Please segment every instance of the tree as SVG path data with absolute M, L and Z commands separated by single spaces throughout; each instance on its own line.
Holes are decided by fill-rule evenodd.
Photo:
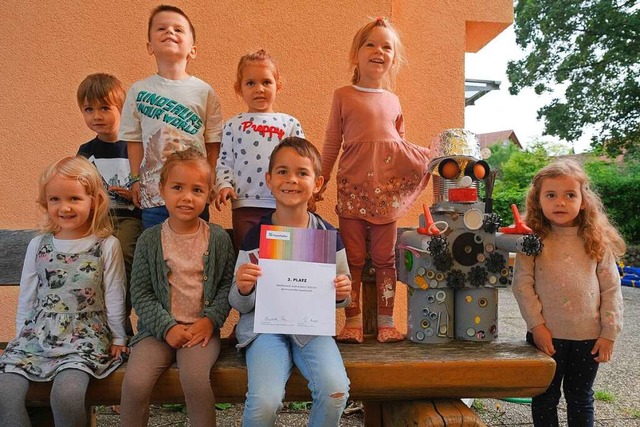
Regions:
M 515 203 L 521 213 L 524 213 L 524 204 L 526 195 L 533 178 L 537 172 L 549 162 L 549 156 L 543 144 L 539 143 L 524 151 L 519 150 L 514 144 L 503 146 L 497 144 L 490 146 L 492 154 L 487 160 L 492 170 L 497 170 L 498 174 L 493 191 L 493 209 L 502 219 L 505 225 L 511 225 L 514 221 L 510 206 Z
M 515 25 L 516 41 L 527 53 L 523 59 L 509 62 L 507 72 L 511 83 L 510 92 L 517 95 L 525 87 L 532 87 L 537 94 L 548 92 L 559 85 L 566 88 L 563 98 L 556 98 L 538 111 L 538 119 L 544 119 L 546 134 L 557 136 L 567 141 L 576 141 L 589 126 L 595 130 L 591 146 L 612 156 L 625 152 L 630 155 L 640 155 L 640 42 L 640 8 L 636 0 L 518 0 L 515 7 Z

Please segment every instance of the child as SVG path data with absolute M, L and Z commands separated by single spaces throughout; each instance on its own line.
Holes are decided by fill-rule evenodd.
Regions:
M 232 220 L 235 247 L 239 248 L 245 235 L 250 228 L 259 222 L 261 217 L 275 209 L 275 199 L 264 183 L 264 178 L 272 149 L 284 138 L 290 136 L 304 137 L 300 124 L 297 119 L 287 114 L 274 112 L 275 97 L 282 87 L 276 62 L 265 50 L 259 50 L 241 57 L 237 70 L 237 77 L 234 87 L 236 94 L 241 95 L 248 107 L 248 112 L 240 114 L 226 122 L 223 129 L 221 150 L 216 169 L 216 185 L 218 193 L 215 203 L 217 209 L 226 204 L 227 199 L 232 198 Z
M 540 255 L 533 257 L 517 254 L 513 282 L 513 291 L 528 329 L 527 340 L 556 360 L 556 373 L 547 391 L 541 395 L 533 398 L 532 409 L 534 426 L 558 426 L 557 406 L 561 395 L 560 389 L 562 381 L 567 403 L 568 426 L 594 426 L 593 385 L 599 364 L 610 361 L 613 352 L 614 342 L 621 332 L 623 307 L 619 276 L 615 260 L 625 252 L 625 243 L 606 215 L 600 198 L 589 186 L 589 180 L 581 166 L 574 161 L 564 159 L 543 168 L 534 178 L 526 200 L 526 222 L 542 238 L 544 249 Z
M 209 163 L 214 167 L 220 147 L 222 116 L 219 99 L 211 87 L 201 80 L 188 74 L 186 70 L 189 61 L 196 58 L 195 31 L 187 15 L 180 8 L 161 4 L 153 10 L 149 19 L 147 49 L 150 55 L 155 56 L 158 73 L 133 84 L 126 97 L 118 138 L 127 141 L 131 172 L 133 202 L 142 208 L 142 222 L 145 229 L 162 222 L 169 216 L 158 188 L 160 170 L 167 156 L 174 152 L 194 147 L 207 155 Z M 209 213 L 208 207 L 203 210 L 202 218 L 208 221 Z
M 0 417 L 4 425 L 21 426 L 30 425 L 25 405 L 25 398 L 31 382 L 53 381 L 50 400 L 56 426 L 85 426 L 86 422 L 85 396 L 90 377 L 105 378 L 121 363 L 121 353 L 126 353 L 126 337 L 124 329 L 125 307 L 125 280 L 124 265 L 118 240 L 111 235 L 112 227 L 108 213 L 109 201 L 100 176 L 95 167 L 83 157 L 67 157 L 49 166 L 40 178 L 38 203 L 46 213 L 42 234 L 32 239 L 28 246 L 21 279 L 16 324 L 17 335 L 0 357 Z
M 129 182 L 130 168 L 127 152 L 127 143 L 118 139 L 118 130 L 125 93 L 122 83 L 114 76 L 102 73 L 88 75 L 80 84 L 77 91 L 77 101 L 88 128 L 97 133 L 95 138 L 79 147 L 77 154 L 85 157 L 95 165 L 108 192 L 115 228 L 114 236 L 119 240 L 124 258 L 127 284 L 130 282 L 131 270 L 136 242 L 142 230 L 141 217 L 141 210 L 133 204 Z M 125 329 L 129 337 L 133 335 L 130 318 L 131 306 L 129 293 L 127 291 Z
M 138 332 L 132 340 L 132 351 L 123 383 L 121 399 L 121 418 L 123 426 L 138 426 L 147 425 L 151 392 L 160 374 L 175 361 L 180 369 L 180 380 L 185 396 L 188 417 L 192 426 L 215 426 L 215 401 L 210 382 L 210 371 L 220 352 L 220 330 L 230 310 L 228 296 L 232 281 L 235 256 L 231 241 L 225 230 L 216 225 L 207 223 L 199 217 L 211 195 L 211 169 L 205 157 L 195 147 L 170 154 L 163 166 L 160 177 L 160 190 L 170 216 L 161 224 L 144 231 L 138 242 L 133 266 L 131 289 L 133 306 L 138 316 Z
M 308 426 L 337 426 L 348 398 L 349 383 L 340 353 L 332 337 L 326 336 L 267 334 L 254 334 L 253 330 L 256 282 L 261 273 L 261 268 L 250 260 L 257 258 L 260 236 L 260 224 L 334 230 L 332 226 L 318 216 L 307 211 L 307 202 L 322 187 L 323 179 L 320 175 L 320 155 L 316 148 L 304 138 L 290 137 L 285 139 L 272 151 L 265 182 L 276 198 L 276 208 L 274 212 L 264 216 L 248 233 L 239 252 L 233 286 L 229 295 L 230 304 L 241 313 L 235 333 L 239 343 L 237 347 L 246 351 L 246 361 L 248 372 L 248 391 L 243 414 L 243 426 L 273 426 L 285 393 L 285 386 L 294 364 L 309 382 L 313 400 Z M 338 235 L 337 250 L 337 274 L 335 279 L 337 307 L 348 305 L 351 286 L 345 251 Z
M 320 201 L 341 147 L 345 150 L 339 160 L 336 183 L 338 193 L 336 211 L 339 217 L 339 226 L 346 249 L 353 282 L 352 304 L 346 308 L 346 325 L 336 339 L 347 342 L 363 342 L 363 330 L 360 303 L 361 277 L 366 255 L 365 240 L 368 227 L 371 235 L 371 255 L 376 274 L 378 325 L 377 339 L 381 342 L 401 341 L 405 336 L 395 329 L 393 319 L 394 297 L 387 298 L 390 291 L 394 296 L 396 284 L 395 249 L 397 236 L 396 220 L 403 215 L 428 182 L 428 149 L 405 142 L 403 116 L 397 96 L 385 89 L 390 87 L 403 60 L 401 43 L 395 30 L 386 19 L 379 18 L 364 26 L 356 33 L 351 46 L 350 59 L 353 70 L 352 85 L 335 90 L 322 156 L 322 173 L 325 185 L 316 199 Z

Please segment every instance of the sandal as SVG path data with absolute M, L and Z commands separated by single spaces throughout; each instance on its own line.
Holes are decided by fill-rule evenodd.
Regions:
M 349 343 L 363 343 L 363 331 L 362 327 L 346 327 L 346 325 L 338 335 L 337 334 L 336 340 L 340 342 Z
M 378 327 L 378 331 L 377 338 L 378 342 L 385 343 L 402 341 L 405 337 L 405 335 L 396 330 L 395 327 Z

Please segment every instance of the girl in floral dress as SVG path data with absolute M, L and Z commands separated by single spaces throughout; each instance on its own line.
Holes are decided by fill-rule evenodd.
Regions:
M 396 280 L 395 249 L 397 234 L 396 220 L 404 214 L 428 182 L 429 149 L 405 142 L 403 117 L 398 97 L 387 89 L 391 86 L 403 59 L 401 42 L 396 31 L 386 19 L 379 18 L 363 26 L 354 36 L 349 57 L 353 70 L 352 85 L 340 88 L 335 91 L 322 154 L 322 173 L 326 186 L 341 148 L 343 152 L 338 163 L 337 178 L 338 193 L 336 211 L 339 217 L 339 228 L 345 245 L 352 278 L 352 303 L 346 310 L 346 325 L 336 339 L 347 342 L 363 342 L 363 331 L 360 298 L 361 278 L 366 252 L 365 244 L 367 227 L 370 231 L 372 260 L 376 271 L 378 326 L 377 341 L 388 342 L 403 340 L 404 335 L 395 329 L 393 318 Z M 322 192 L 315 198 L 322 201 Z
M 28 245 L 21 277 L 16 326 L 18 333 L 0 357 L 0 419 L 3 426 L 21 426 L 30 425 L 25 405 L 25 398 L 31 381 L 40 382 L 53 381 L 50 399 L 55 426 L 86 426 L 85 396 L 90 377 L 105 378 L 122 362 L 121 353 L 126 352 L 125 315 L 125 273 L 122 253 L 117 239 L 111 235 L 112 225 L 108 213 L 109 200 L 97 169 L 87 160 L 81 157 L 67 157 L 53 164 L 40 177 L 38 203 L 46 212 L 43 234 L 36 236 Z

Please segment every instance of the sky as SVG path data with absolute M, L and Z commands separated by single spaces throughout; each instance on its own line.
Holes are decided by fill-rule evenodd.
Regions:
M 510 95 L 508 89 L 510 85 L 506 74 L 507 62 L 524 57 L 524 53 L 516 43 L 513 25 L 511 25 L 477 53 L 465 53 L 465 79 L 480 79 L 501 81 L 500 90 L 490 91 L 470 106 L 465 107 L 465 128 L 476 133 L 486 133 L 513 129 L 520 142 L 526 147 L 530 143 L 536 140 L 551 141 L 558 141 L 556 137 L 542 136 L 544 126 L 543 122 L 537 120 L 537 110 L 547 104 L 554 97 L 550 95 L 536 95 L 531 87 L 524 89 L 516 96 Z M 590 141 L 589 136 L 583 136 L 575 145 L 576 153 L 590 150 Z

